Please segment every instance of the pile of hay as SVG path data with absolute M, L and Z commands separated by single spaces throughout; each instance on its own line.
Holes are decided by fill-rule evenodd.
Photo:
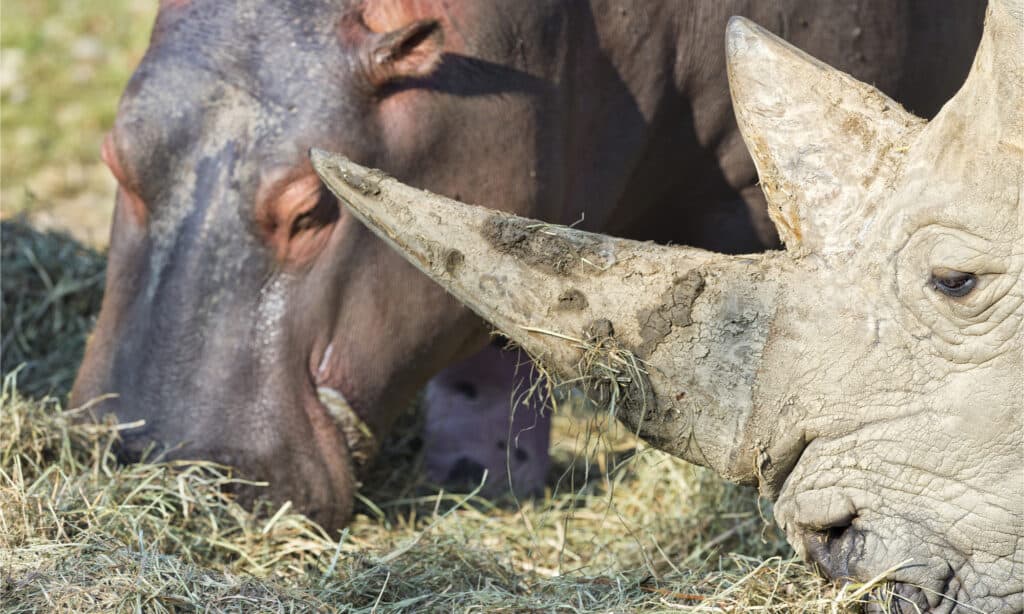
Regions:
M 228 468 L 212 464 L 146 463 L 118 467 L 110 450 L 117 437 L 118 425 L 84 423 L 53 398 L 30 398 L 18 390 L 65 390 L 76 359 L 85 330 L 97 307 L 102 259 L 58 237 L 3 225 L 4 336 L 23 341 L 20 357 L 32 367 L 6 375 L 0 395 L 0 611 L 215 611 L 674 611 L 855 612 L 868 587 L 838 588 L 812 574 L 764 522 L 754 492 L 726 484 L 702 470 L 642 447 L 596 418 L 556 416 L 554 495 L 502 507 L 472 496 L 424 491 L 416 470 L 420 461 L 414 434 L 400 433 L 389 443 L 350 528 L 334 537 L 287 507 L 243 510 L 223 488 L 237 481 Z M 12 371 L 14 362 L 5 356 L 3 370 Z
M 22 392 L 36 396 L 49 393 L 67 394 L 84 349 L 85 338 L 99 309 L 104 284 L 105 258 L 64 234 L 53 232 L 39 232 L 20 222 L 6 221 L 0 224 L 0 294 L 2 298 L 0 309 L 0 372 L 6 373 L 21 367 L 20 386 Z

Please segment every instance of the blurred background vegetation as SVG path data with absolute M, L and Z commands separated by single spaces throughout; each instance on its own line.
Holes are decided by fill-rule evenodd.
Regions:
M 2 0 L 0 7 L 0 218 L 4 219 L 0 233 L 0 287 L 3 301 L 0 316 L 0 373 L 20 369 L 18 379 L 21 392 L 35 396 L 51 393 L 60 396 L 69 390 L 102 296 L 105 262 L 102 251 L 107 243 L 115 183 L 99 156 L 103 135 L 112 126 L 120 94 L 145 51 L 158 3 L 154 0 Z
M 114 182 L 100 160 L 99 151 L 103 135 L 112 125 L 120 92 L 144 53 L 157 7 L 157 0 L 3 0 L 0 6 L 0 212 L 5 219 L 24 214 L 34 227 L 64 229 L 93 247 L 106 244 L 109 218 L 113 203 Z

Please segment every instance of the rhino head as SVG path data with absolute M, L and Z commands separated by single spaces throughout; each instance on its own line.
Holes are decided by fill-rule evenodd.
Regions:
M 776 518 L 797 552 L 833 578 L 865 581 L 882 575 L 897 583 L 893 605 L 909 611 L 1020 611 L 1024 597 L 1024 449 L 1021 322 L 1024 317 L 1022 209 L 1024 6 L 993 2 L 971 74 L 960 91 L 930 124 L 913 116 L 878 91 L 809 57 L 746 20 L 733 18 L 726 35 L 734 108 L 786 251 L 740 256 L 618 239 L 535 222 L 427 194 L 326 152 L 313 152 L 315 169 L 352 212 L 425 272 L 560 376 L 583 384 L 642 437 L 669 453 L 711 468 L 732 481 L 753 484 L 776 501 Z

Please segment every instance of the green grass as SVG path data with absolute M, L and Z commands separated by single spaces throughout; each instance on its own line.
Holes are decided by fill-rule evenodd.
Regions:
M 0 111 L 2 126 L 0 133 L 0 206 L 5 217 L 21 212 L 37 214 L 47 210 L 57 211 L 55 225 L 75 230 L 82 224 L 106 226 L 105 214 L 97 221 L 94 209 L 109 211 L 114 184 L 100 162 L 99 151 L 103 133 L 112 126 L 120 93 L 145 50 L 157 2 L 153 0 L 4 0 L 0 9 Z

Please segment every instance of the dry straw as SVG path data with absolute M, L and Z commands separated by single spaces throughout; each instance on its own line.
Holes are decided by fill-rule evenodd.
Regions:
M 871 587 L 836 587 L 816 577 L 762 521 L 754 491 L 725 484 L 706 472 L 646 448 L 615 427 L 608 414 L 564 410 L 555 416 L 554 465 L 549 492 L 541 499 L 498 504 L 472 495 L 439 492 L 422 481 L 414 412 L 404 418 L 405 428 L 387 442 L 360 501 L 354 523 L 341 535 L 330 535 L 286 505 L 245 510 L 229 494 L 240 481 L 227 467 L 206 463 L 148 462 L 119 466 L 111 452 L 120 425 L 89 423 L 51 398 L 25 396 L 24 391 L 66 390 L 88 323 L 96 311 L 103 259 L 61 237 L 3 224 L 4 351 L 11 339 L 19 340 L 19 359 L 32 369 L 6 375 L 0 395 L 0 609 L 4 612 L 352 611 L 601 612 L 854 612 Z M 4 357 L 4 372 L 13 370 L 13 362 Z

